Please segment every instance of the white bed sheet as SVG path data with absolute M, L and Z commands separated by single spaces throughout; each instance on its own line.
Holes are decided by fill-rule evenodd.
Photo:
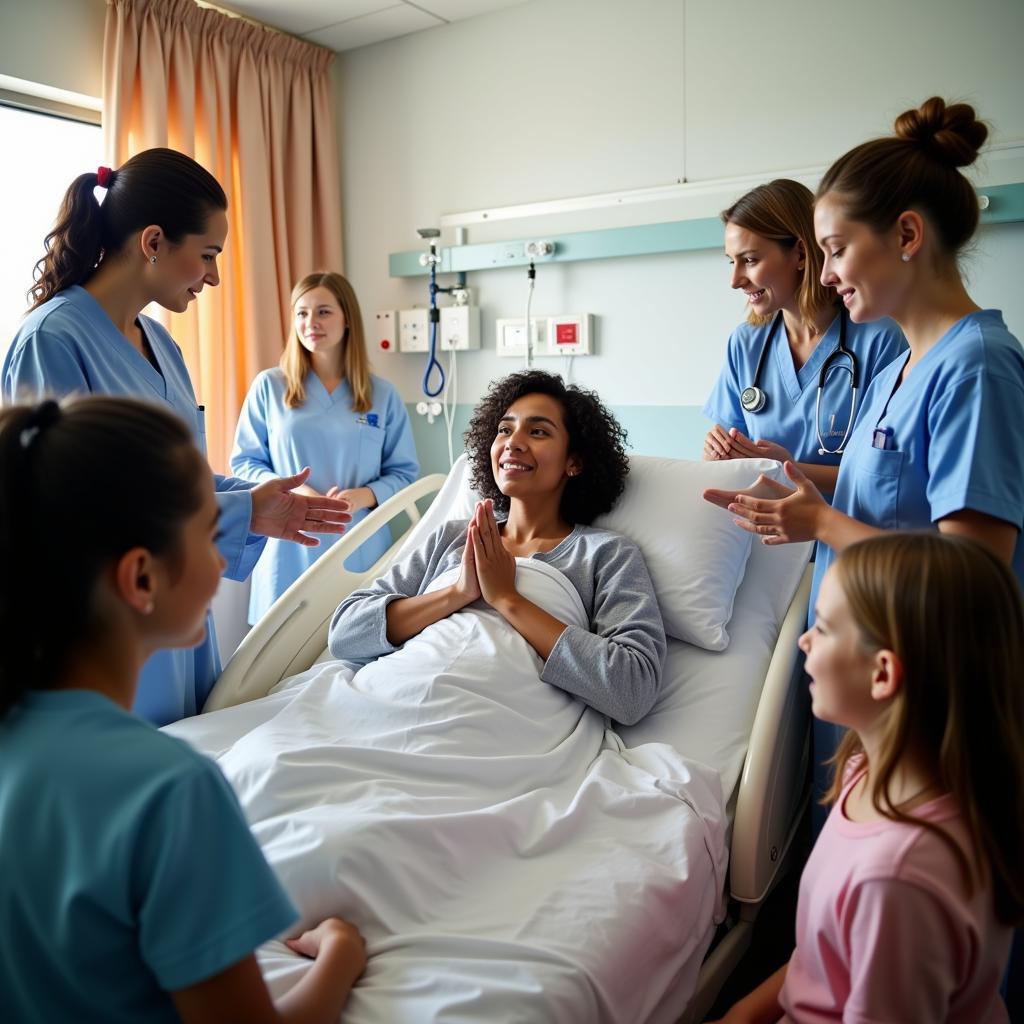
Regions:
M 474 606 L 430 627 L 396 653 L 355 672 L 339 663 L 317 666 L 265 698 L 176 724 L 168 729 L 220 761 L 266 854 L 300 908 L 306 926 L 331 913 L 357 920 L 368 940 L 369 968 L 346 1008 L 346 1024 L 390 1024 L 394 1021 L 605 1023 L 673 1020 L 691 990 L 719 914 L 726 866 L 724 802 L 716 774 L 659 742 L 627 750 L 596 711 L 538 679 L 542 663 L 523 638 L 490 609 Z M 544 563 L 522 560 L 518 586 L 563 621 L 586 622 L 579 596 L 561 573 Z M 260 950 L 261 967 L 273 991 L 286 991 L 309 966 L 279 942 Z

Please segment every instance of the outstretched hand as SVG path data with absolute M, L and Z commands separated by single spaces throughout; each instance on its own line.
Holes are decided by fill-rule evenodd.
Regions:
M 771 545 L 817 539 L 820 535 L 822 518 L 830 508 L 815 486 L 791 460 L 784 463 L 785 474 L 794 485 L 792 489 L 762 474 L 752 487 L 739 492 L 732 490 L 706 489 L 703 494 L 704 499 L 733 513 L 735 523 L 748 532 L 758 535 L 764 544 Z
M 311 496 L 292 490 L 308 480 L 311 470 L 307 467 L 293 476 L 269 480 L 251 489 L 252 503 L 251 533 L 289 540 L 307 546 L 318 546 L 320 541 L 307 533 L 342 534 L 352 517 L 349 502 L 338 497 Z
M 505 598 L 514 597 L 517 593 L 515 585 L 516 567 L 515 558 L 504 547 L 493 511 L 493 502 L 488 499 L 478 502 L 469 529 L 469 541 L 472 545 L 474 562 L 481 595 L 488 604 L 494 606 Z

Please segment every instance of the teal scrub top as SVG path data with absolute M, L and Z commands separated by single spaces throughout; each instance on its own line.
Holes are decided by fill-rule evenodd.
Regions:
M 0 1015 L 4 1020 L 110 1024 L 178 1021 L 169 993 L 214 977 L 296 922 L 297 914 L 249 830 L 236 797 L 217 767 L 182 741 L 162 733 L 93 690 L 30 691 L 0 722 L 0 914 Z

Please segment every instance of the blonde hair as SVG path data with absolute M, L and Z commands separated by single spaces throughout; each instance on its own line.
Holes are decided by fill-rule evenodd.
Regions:
M 1024 607 L 1016 577 L 988 547 L 968 539 L 936 533 L 893 533 L 854 544 L 840 554 L 834 568 L 867 648 L 893 650 L 904 668 L 903 684 L 885 712 L 883 748 L 871 770 L 873 807 L 886 818 L 920 825 L 940 835 L 955 853 L 969 894 L 977 880 L 991 873 L 996 916 L 1009 925 L 1024 919 L 1024 687 L 1019 676 L 1024 659 Z M 970 835 L 974 866 L 941 827 L 910 815 L 892 802 L 890 786 L 901 756 L 909 747 L 915 750 L 934 782 L 955 798 Z M 836 774 L 826 800 L 834 802 L 842 789 L 842 769 L 850 757 L 864 752 L 859 736 L 849 731 L 832 760 Z
M 799 242 L 803 244 L 805 258 L 803 271 L 796 271 L 801 277 L 797 290 L 797 299 L 801 320 L 816 333 L 817 329 L 815 318 L 822 310 L 838 306 L 838 298 L 833 289 L 822 286 L 820 279 L 824 258 L 815 240 L 813 220 L 814 195 L 806 186 L 789 179 L 777 179 L 749 191 L 720 214 L 723 223 L 736 225 L 775 243 L 785 249 L 793 249 Z M 747 316 L 748 323 L 758 325 L 769 322 L 774 314 L 759 315 L 750 310 Z
M 323 287 L 330 291 L 337 301 L 346 322 L 345 334 L 342 341 L 343 349 L 342 363 L 344 376 L 352 393 L 354 412 L 365 413 L 372 407 L 372 383 L 360 308 L 353 288 L 346 278 L 335 272 L 316 272 L 303 277 L 293 288 L 290 301 L 292 311 L 300 298 L 314 288 Z M 302 346 L 293 324 L 286 341 L 279 365 L 286 378 L 285 404 L 291 409 L 304 404 L 306 397 L 304 381 L 312 365 L 310 352 Z

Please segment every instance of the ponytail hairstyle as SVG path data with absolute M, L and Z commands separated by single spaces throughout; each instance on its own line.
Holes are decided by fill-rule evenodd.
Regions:
M 37 263 L 28 297 L 32 310 L 70 286 L 86 283 L 103 259 L 120 251 L 132 234 L 150 225 L 158 225 L 171 244 L 180 244 L 187 235 L 204 233 L 210 213 L 227 209 L 226 195 L 217 180 L 193 159 L 172 149 L 154 148 L 138 153 L 116 170 L 105 168 L 77 176 L 65 194 L 54 227 L 45 239 L 46 254 Z M 94 190 L 98 185 L 107 189 L 102 204 L 97 200 Z
M 835 571 L 868 650 L 891 649 L 903 664 L 904 681 L 887 709 L 879 763 L 871 765 L 872 805 L 884 817 L 929 828 L 947 842 L 959 863 L 967 893 L 991 877 L 996 915 L 1005 925 L 1024 922 L 1024 692 L 1020 675 L 1024 657 L 1024 605 L 1015 575 L 990 549 L 969 539 L 932 532 L 912 533 L 893 532 L 847 547 L 836 560 Z M 971 838 L 970 859 L 939 825 L 914 817 L 892 802 L 890 787 L 902 753 L 913 748 L 934 784 L 954 797 Z M 850 730 L 832 760 L 838 771 L 826 800 L 835 801 L 842 787 L 842 768 L 850 757 L 864 751 L 858 736 Z
M 0 566 L 0 637 L 0 717 L 30 688 L 50 689 L 61 682 L 75 654 L 107 629 L 95 604 L 97 580 L 124 552 L 139 546 L 168 561 L 172 572 L 180 568 L 184 523 L 201 508 L 204 494 L 201 484 L 209 472 L 184 423 L 157 406 L 125 397 L 85 396 L 58 402 L 12 405 L 0 410 Z
M 823 255 L 815 239 L 813 216 L 814 195 L 805 185 L 789 179 L 777 179 L 752 189 L 719 215 L 723 223 L 736 225 L 789 250 L 802 243 L 805 255 L 804 268 L 797 291 L 798 305 L 802 322 L 816 331 L 816 317 L 825 309 L 838 307 L 838 297 L 833 289 L 824 287 L 820 281 L 823 262 Z M 749 309 L 747 317 L 749 323 L 757 325 L 769 322 L 775 314 L 760 315 Z
M 931 97 L 919 108 L 906 111 L 895 120 L 895 135 L 863 143 L 841 156 L 826 172 L 818 188 L 817 199 L 833 192 L 845 208 L 846 217 L 868 225 L 877 235 L 889 230 L 903 212 L 913 209 L 926 216 L 937 233 L 940 255 L 953 262 L 974 235 L 980 220 L 976 191 L 958 168 L 973 164 L 988 135 L 988 127 L 976 118 L 975 108 L 965 103 L 946 104 L 940 97 Z
M 315 272 L 302 278 L 293 289 L 290 300 L 290 308 L 294 314 L 295 305 L 304 294 L 317 287 L 322 287 L 330 291 L 338 303 L 345 320 L 345 333 L 342 340 L 342 367 L 352 395 L 354 412 L 365 413 L 372 408 L 372 383 L 360 308 L 352 285 L 340 274 L 332 272 Z M 301 343 L 293 322 L 289 331 L 279 365 L 286 378 L 285 404 L 290 408 L 300 407 L 306 401 L 305 379 L 312 366 L 312 356 Z

